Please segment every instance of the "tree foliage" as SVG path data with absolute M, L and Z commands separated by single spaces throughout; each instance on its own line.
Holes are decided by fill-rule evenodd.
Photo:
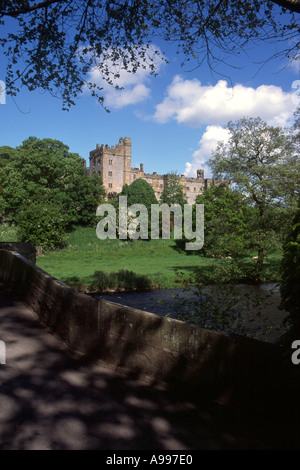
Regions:
M 187 203 L 187 199 L 183 191 L 183 189 L 180 183 L 180 176 L 174 173 L 167 174 L 167 182 L 166 186 L 162 192 L 160 198 L 160 202 L 167 204 L 170 206 L 174 204 L 178 204 L 182 207 Z
M 67 234 L 66 232 L 68 225 L 61 206 L 49 201 L 41 200 L 32 202 L 29 206 L 23 206 L 16 218 L 19 239 L 25 241 L 29 241 L 35 245 L 44 248 L 56 248 L 63 247 L 67 242 Z
M 14 151 L 14 150 L 12 147 L 8 146 L 1 146 L 0 149 L 0 168 L 4 167 L 9 161 Z
M 130 185 L 126 184 L 123 187 L 121 192 L 118 196 L 127 196 L 127 205 L 130 206 L 134 204 L 143 204 L 147 209 L 149 214 L 151 210 L 151 204 L 157 204 L 157 201 L 154 190 L 150 184 L 142 178 L 137 178 L 139 179 L 134 180 Z
M 142 226 L 146 226 L 146 231 L 148 231 L 148 236 L 150 235 L 151 221 L 151 204 L 157 204 L 157 201 L 154 190 L 151 185 L 141 178 L 137 178 L 139 179 L 134 180 L 130 185 L 126 184 L 123 187 L 121 192 L 118 196 L 127 196 L 127 207 L 129 212 L 129 208 L 135 204 L 141 204 L 146 207 L 147 213 L 142 212 L 138 211 L 133 215 L 128 212 L 127 220 L 129 225 L 128 226 L 128 236 L 129 234 L 129 227 L 132 222 L 135 227 L 134 232 L 138 233 L 142 231 Z M 119 216 L 117 202 L 118 204 L 118 197 L 114 204 L 117 209 L 117 213 L 118 225 L 119 227 Z
M 230 133 L 229 143 L 220 143 L 211 158 L 209 163 L 215 176 L 229 179 L 245 197 L 247 201 L 257 209 L 257 216 L 253 220 L 252 234 L 256 234 L 255 246 L 258 251 L 258 259 L 257 263 L 258 273 L 262 270 L 264 252 L 268 238 L 268 232 L 274 232 L 274 223 L 272 223 L 272 208 L 289 206 L 299 190 L 298 183 L 298 176 L 295 168 L 291 163 L 291 158 L 293 154 L 293 146 L 291 141 L 280 127 L 269 126 L 259 118 L 244 118 L 234 122 L 230 122 L 227 127 Z
M 155 74 L 157 56 L 162 55 L 158 49 L 152 46 L 153 38 L 177 44 L 177 51 L 182 53 L 186 61 L 193 60 L 198 67 L 205 60 L 213 70 L 217 62 L 224 62 L 228 55 L 239 54 L 248 45 L 261 41 L 275 42 L 279 55 L 297 57 L 299 49 L 299 27 L 296 16 L 300 11 L 299 2 L 294 0 L 225 0 L 216 2 L 212 0 L 163 0 L 159 2 L 144 0 L 96 0 L 48 0 L 37 2 L 26 0 L 2 0 L 0 4 L 0 26 L 2 30 L 0 43 L 7 58 L 6 93 L 14 95 L 24 86 L 31 90 L 41 88 L 62 98 L 65 110 L 75 103 L 74 99 L 83 91 L 85 85 L 103 104 L 102 87 L 90 79 L 90 70 L 98 70 L 104 81 L 113 84 L 122 69 L 135 73 L 140 66 Z
M 292 175 L 288 174 L 286 178 L 285 184 L 289 194 L 290 194 L 294 200 L 294 196 L 296 195 L 300 198 L 300 161 L 299 157 L 300 153 L 300 107 L 299 105 L 294 114 L 294 122 L 293 126 L 289 130 L 290 134 L 290 138 L 293 145 L 291 154 L 289 160 L 289 166 L 293 174 Z
M 0 214 L 3 219 L 18 223 L 21 231 L 22 238 L 46 246 L 47 239 L 50 247 L 59 239 L 63 240 L 63 235 L 55 235 L 76 225 L 87 225 L 96 221 L 96 208 L 104 194 L 100 179 L 97 175 L 91 178 L 87 175 L 83 160 L 78 154 L 70 153 L 68 147 L 60 141 L 49 139 L 39 139 L 31 137 L 14 150 L 5 166 L 0 169 Z
M 300 331 L 300 199 L 299 197 L 298 209 L 291 225 L 290 232 L 284 244 L 284 253 L 282 263 L 282 281 L 280 289 L 281 293 L 282 301 L 281 307 L 289 312 L 288 321 L 290 322 L 291 328 L 289 335 L 289 340 L 292 335 L 292 340 L 299 339 Z
M 204 245 L 201 252 L 208 255 L 223 257 L 234 257 L 243 254 L 249 248 L 248 241 L 249 237 L 248 228 L 248 221 L 253 208 L 246 205 L 244 198 L 241 194 L 236 191 L 232 191 L 227 185 L 222 185 L 218 186 L 212 186 L 201 194 L 196 197 L 196 204 L 204 204 L 205 217 L 204 218 Z

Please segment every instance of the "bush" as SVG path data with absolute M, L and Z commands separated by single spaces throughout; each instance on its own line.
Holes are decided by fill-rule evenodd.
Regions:
M 142 275 L 138 275 L 131 271 L 125 270 L 121 270 L 116 273 L 106 273 L 102 271 L 97 271 L 94 273 L 92 285 L 93 289 L 95 289 L 100 292 L 105 290 L 110 289 L 116 290 L 120 288 L 127 290 L 145 290 L 151 288 L 151 282 L 146 276 Z
M 192 286 L 185 289 L 192 295 L 187 296 L 175 295 L 177 301 L 173 308 L 173 313 L 169 314 L 168 316 L 197 325 L 203 328 L 230 333 L 247 334 L 247 330 L 245 322 L 246 313 L 253 309 L 252 321 L 261 314 L 259 307 L 272 295 L 272 291 L 265 295 L 265 299 L 258 297 L 255 293 L 245 290 L 239 290 L 239 284 L 253 281 L 253 273 L 256 267 L 252 264 L 247 264 L 240 260 L 235 259 L 231 260 L 226 259 L 224 262 L 214 266 L 209 265 L 198 269 L 190 281 Z
M 42 202 L 36 202 L 26 207 L 24 207 L 17 218 L 18 232 L 19 239 L 26 242 L 31 242 L 35 246 L 39 246 L 46 248 L 62 247 L 66 245 L 68 238 L 66 232 L 66 222 L 62 211 L 60 207 L 50 203 Z

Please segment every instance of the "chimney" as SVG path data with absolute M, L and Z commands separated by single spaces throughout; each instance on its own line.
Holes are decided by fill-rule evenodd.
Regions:
M 140 172 L 144 172 L 143 162 L 142 164 L 141 162 L 140 167 Z

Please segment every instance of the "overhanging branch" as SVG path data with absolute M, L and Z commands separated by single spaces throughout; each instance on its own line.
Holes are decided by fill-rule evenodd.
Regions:
M 289 10 L 295 12 L 300 13 L 300 0 L 272 0 L 272 1 L 280 6 L 281 6 L 288 9 Z
M 0 16 L 4 16 L 17 17 L 20 15 L 33 12 L 33 11 L 44 8 L 56 3 L 63 3 L 64 0 L 46 0 L 41 2 L 30 6 L 12 10 L 0 10 Z

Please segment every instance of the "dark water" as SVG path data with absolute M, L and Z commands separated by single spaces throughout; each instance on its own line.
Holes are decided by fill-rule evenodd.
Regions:
M 247 326 L 250 336 L 266 340 L 272 342 L 276 342 L 282 334 L 284 330 L 282 323 L 287 314 L 285 311 L 278 309 L 281 299 L 278 285 L 273 283 L 267 283 L 258 285 L 239 285 L 235 286 L 235 290 L 242 298 L 250 298 L 251 302 L 246 302 L 243 308 L 243 321 Z M 182 300 L 192 300 L 196 302 L 200 300 L 193 290 L 175 289 L 165 289 L 156 291 L 133 293 L 120 293 L 98 296 L 104 299 L 141 310 L 153 313 L 162 316 L 169 315 L 175 318 L 182 319 L 180 312 L 182 313 Z M 212 293 L 212 288 L 208 287 L 206 289 L 207 293 Z M 256 301 L 257 299 L 261 299 L 261 303 L 258 308 Z
M 103 295 L 98 297 L 124 305 L 160 315 L 164 315 L 173 311 L 180 302 L 178 298 L 192 299 L 197 300 L 197 296 L 192 289 L 188 290 L 180 289 L 165 289 L 161 290 L 147 292 L 119 293 Z M 267 283 L 269 284 L 253 285 L 241 285 L 235 286 L 239 293 L 251 294 L 257 297 L 263 297 L 267 298 L 271 292 L 271 296 L 267 299 L 271 302 L 271 308 L 269 305 L 267 310 L 277 310 L 277 306 L 280 302 L 280 298 L 279 287 L 273 283 Z

